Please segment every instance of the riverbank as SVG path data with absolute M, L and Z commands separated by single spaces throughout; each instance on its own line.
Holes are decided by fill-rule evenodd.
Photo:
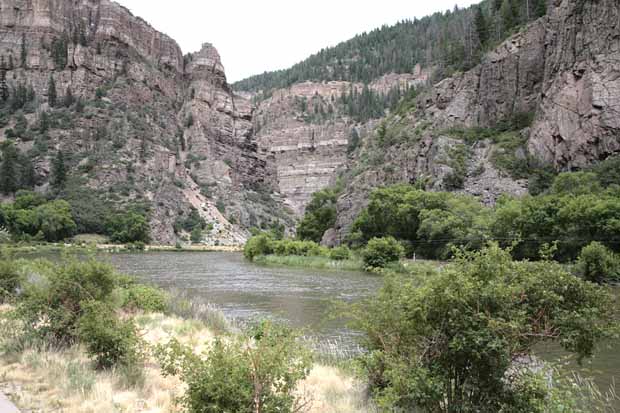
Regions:
M 159 364 L 150 350 L 145 363 L 143 378 L 135 385 L 128 385 L 121 370 L 96 371 L 81 345 L 65 349 L 56 349 L 51 346 L 35 346 L 24 349 L 20 354 L 3 354 L 0 358 L 0 391 L 5 393 L 22 411 L 81 413 L 121 411 L 126 412 L 178 412 L 178 407 L 174 402 L 183 392 L 186 387 L 176 377 L 163 377 Z M 298 385 L 297 392 L 309 400 L 308 413 L 333 412 L 371 412 L 365 401 L 363 384 L 348 373 L 336 367 L 314 364 L 308 376 Z M 135 319 L 142 337 L 150 348 L 166 343 L 173 338 L 184 344 L 191 346 L 197 354 L 204 352 L 218 335 L 201 321 L 154 313 L 136 315 Z M 10 306 L 0 307 L 0 313 L 8 311 Z
M 364 271 L 363 263 L 361 259 L 356 258 L 344 260 L 333 260 L 324 256 L 304 256 L 288 255 L 284 256 L 278 255 L 262 255 L 254 258 L 253 262 L 259 265 L 282 266 L 302 268 L 309 268 L 325 270 L 354 271 Z
M 136 249 L 134 245 L 112 244 L 65 243 L 51 243 L 21 244 L 0 244 L 0 248 L 10 253 L 55 253 L 65 251 L 84 252 L 96 250 L 95 251 L 115 253 L 122 252 L 220 252 L 227 252 L 236 253 L 244 251 L 241 246 L 217 246 L 197 245 L 177 246 L 155 245 L 145 245 L 143 249 Z

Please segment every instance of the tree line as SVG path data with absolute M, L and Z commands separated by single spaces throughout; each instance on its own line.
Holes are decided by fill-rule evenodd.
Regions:
M 298 82 L 335 80 L 368 83 L 387 73 L 411 73 L 417 64 L 427 67 L 437 67 L 437 78 L 443 78 L 457 71 L 464 71 L 476 66 L 484 52 L 509 36 L 519 27 L 545 14 L 547 3 L 543 0 L 486 0 L 477 5 L 462 9 L 458 7 L 420 19 L 404 20 L 392 26 L 385 26 L 357 36 L 334 47 L 324 49 L 288 69 L 260 74 L 235 83 L 233 87 L 237 90 L 267 93 L 272 90 L 287 87 Z

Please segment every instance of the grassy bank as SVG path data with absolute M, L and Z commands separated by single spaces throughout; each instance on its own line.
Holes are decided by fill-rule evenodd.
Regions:
M 24 253 L 55 253 L 65 251 L 90 251 L 94 250 L 102 252 L 137 252 L 141 251 L 146 252 L 241 252 L 243 247 L 233 246 L 218 246 L 196 245 L 188 245 L 179 247 L 175 246 L 161 245 L 145 245 L 143 250 L 137 249 L 132 245 L 97 243 L 96 244 L 81 242 L 75 243 L 25 243 L 3 244 L 1 246 L 6 252 L 19 254 Z
M 176 378 L 163 376 L 159 365 L 153 356 L 149 355 L 145 363 L 143 379 L 134 385 L 127 385 L 124 371 L 116 369 L 101 371 L 94 369 L 92 363 L 81 346 L 76 346 L 66 349 L 33 345 L 18 353 L 4 353 L 0 358 L 0 389 L 21 409 L 28 411 L 62 411 L 67 413 L 124 412 L 175 412 L 180 411 L 174 400 L 184 392 L 184 385 Z M 371 412 L 365 401 L 363 384 L 344 371 L 335 367 L 315 364 L 307 378 L 298 385 L 298 392 L 305 394 L 310 402 L 307 412 Z M 135 316 L 141 335 L 150 347 L 165 343 L 174 338 L 192 347 L 197 354 L 204 351 L 214 340 L 217 335 L 201 321 L 185 319 L 169 315 L 150 313 Z M 0 307 L 0 312 L 7 312 L 11 307 Z
M 286 266 L 304 268 L 308 268 L 332 270 L 351 271 L 363 271 L 363 264 L 361 259 L 354 258 L 346 260 L 333 260 L 327 257 L 321 256 L 303 256 L 289 255 L 285 256 L 277 255 L 262 255 L 254 258 L 254 263 L 261 265 L 269 265 Z

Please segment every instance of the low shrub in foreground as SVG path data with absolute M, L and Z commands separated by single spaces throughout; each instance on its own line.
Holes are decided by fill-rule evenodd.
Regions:
M 92 301 L 83 305 L 84 314 L 80 318 L 78 322 L 78 334 L 80 341 L 85 345 L 89 355 L 94 357 L 98 368 L 103 369 L 119 366 L 135 367 L 142 358 L 142 342 L 138 336 L 136 327 L 131 320 L 120 320 L 109 306 L 101 302 Z
M 588 281 L 601 284 L 605 282 L 620 279 L 620 258 L 602 244 L 597 242 L 593 242 L 582 249 L 577 262 L 577 270 L 579 274 Z
M 299 411 L 303 402 L 296 393 L 297 383 L 309 374 L 310 360 L 309 353 L 300 346 L 295 336 L 288 328 L 265 322 L 251 331 L 247 337 L 234 337 L 216 340 L 212 346 L 201 356 L 195 354 L 187 347 L 174 340 L 167 345 L 158 347 L 156 353 L 161 364 L 164 374 L 179 376 L 188 387 L 181 399 L 181 403 L 188 413 L 221 412 L 252 413 L 257 412 L 278 412 L 287 413 Z
M 106 301 L 116 285 L 116 274 L 111 266 L 92 260 L 82 262 L 75 260 L 70 260 L 57 264 L 47 262 L 39 264 L 40 279 L 25 286 L 24 291 L 17 306 L 17 312 L 27 327 L 28 332 L 43 339 L 50 339 L 57 343 L 71 344 L 77 340 L 77 324 L 84 311 L 83 305 L 91 301 Z
M 617 327 L 611 298 L 605 289 L 584 281 L 568 273 L 561 265 L 551 262 L 513 262 L 509 252 L 502 250 L 495 244 L 479 252 L 458 254 L 452 263 L 440 269 L 427 267 L 406 275 L 387 274 L 385 284 L 377 296 L 358 306 L 354 314 L 356 328 L 366 333 L 368 354 L 364 356 L 362 364 L 368 375 L 371 393 L 385 411 L 456 412 L 508 412 L 521 413 L 569 411 L 550 404 L 556 402 L 546 380 L 525 365 L 520 367 L 514 363 L 532 356 L 534 347 L 546 343 L 557 343 L 580 359 L 591 356 L 600 341 L 613 337 Z
M 19 268 L 14 261 L 6 259 L 0 259 L 0 304 L 1 304 L 10 298 L 14 296 L 21 284 L 21 276 L 19 270 Z
M 387 237 L 383 238 L 373 238 L 368 243 L 362 254 L 364 264 L 366 268 L 384 268 L 389 264 L 397 261 L 404 256 L 404 248 L 394 237 Z

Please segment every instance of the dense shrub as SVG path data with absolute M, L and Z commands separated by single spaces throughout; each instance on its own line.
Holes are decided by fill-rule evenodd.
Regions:
M 66 201 L 58 200 L 59 201 L 46 202 L 38 195 L 28 192 L 21 192 L 15 203 L 4 207 L 4 213 L 7 226 L 11 233 L 20 238 L 25 238 L 29 237 L 54 242 L 63 240 L 74 235 L 77 228 L 75 223 L 72 218 L 71 210 L 69 205 Z
M 257 412 L 295 412 L 300 407 L 296 388 L 299 381 L 306 377 L 309 371 L 310 361 L 309 355 L 297 341 L 295 335 L 287 328 L 266 322 L 251 331 L 248 337 L 229 338 L 225 340 L 217 339 L 211 347 L 201 356 L 194 354 L 190 348 L 173 341 L 166 346 L 160 346 L 156 351 L 165 375 L 177 375 L 188 385 L 180 401 L 188 413 L 223 412 L 252 413 Z
M 374 238 L 369 241 L 362 254 L 364 264 L 366 268 L 384 268 L 390 263 L 395 262 L 404 256 L 404 248 L 394 237 L 386 237 L 384 238 Z
M 244 255 L 246 259 L 251 260 L 258 256 L 271 254 L 273 251 L 273 247 L 272 245 L 273 241 L 271 237 L 265 234 L 260 234 L 250 238 L 246 243 L 244 247 Z
M 123 307 L 130 310 L 141 310 L 147 312 L 165 312 L 168 307 L 169 297 L 164 291 L 158 288 L 140 284 L 136 284 L 128 286 L 124 290 L 125 294 L 126 294 Z
M 27 333 L 34 335 L 43 339 L 50 339 L 57 343 L 71 343 L 77 340 L 77 324 L 84 311 L 83 305 L 91 301 L 106 301 L 115 287 L 116 281 L 116 276 L 112 267 L 91 259 L 86 261 L 69 260 L 56 264 L 47 262 L 39 263 L 38 273 L 40 278 L 35 282 L 26 284 L 17 309 L 19 316 L 24 322 L 28 329 Z
M 347 260 L 351 258 L 351 252 L 349 248 L 345 246 L 340 246 L 329 250 L 329 258 L 333 260 L 340 261 L 342 261 Z
M 407 275 L 389 274 L 378 296 L 357 307 L 355 327 L 366 333 L 368 353 L 363 359 L 363 365 L 368 375 L 371 393 L 380 405 L 382 411 L 461 412 L 547 412 L 549 388 L 546 380 L 541 380 L 528 368 L 515 367 L 514 361 L 531 355 L 534 347 L 546 342 L 554 342 L 581 358 L 591 356 L 598 342 L 610 336 L 616 326 L 611 298 L 605 290 L 571 275 L 560 264 L 548 262 L 515 262 L 508 253 L 495 245 L 478 252 L 459 253 L 454 262 L 440 269 L 417 266 Z
M 0 253 L 0 304 L 1 304 L 13 296 L 14 296 L 21 284 L 21 275 L 18 267 L 15 262 L 9 259 L 4 259 Z
M 582 249 L 577 262 L 577 269 L 579 274 L 585 279 L 591 282 L 598 283 L 602 283 L 606 281 L 616 280 L 620 280 L 620 258 L 599 242 L 593 242 Z
M 325 249 L 315 242 L 311 241 L 302 241 L 285 239 L 278 241 L 273 241 L 272 245 L 274 254 L 283 256 L 287 255 L 298 256 L 314 256 L 327 255 Z
M 134 367 L 141 360 L 142 344 L 138 336 L 136 328 L 132 321 L 121 320 L 108 305 L 99 301 L 90 301 L 81 304 L 83 314 L 78 321 L 77 330 L 80 341 L 85 345 L 89 355 L 94 357 L 98 368 L 104 369 L 119 365 Z

